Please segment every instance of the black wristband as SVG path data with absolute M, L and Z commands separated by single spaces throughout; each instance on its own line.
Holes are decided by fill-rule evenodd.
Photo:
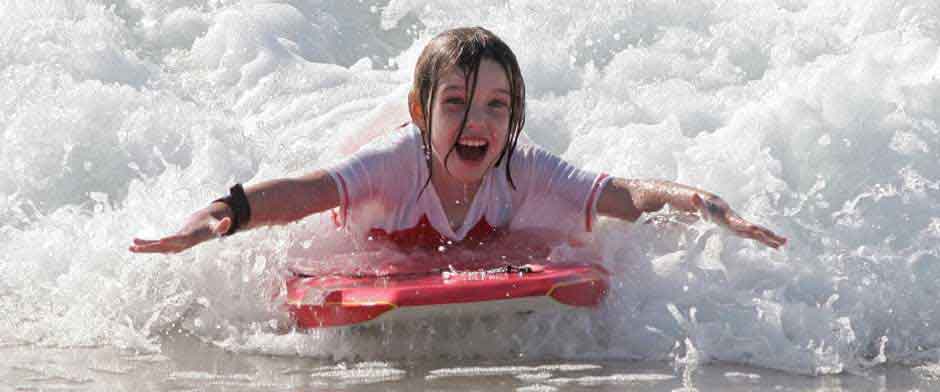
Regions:
M 225 197 L 214 200 L 213 202 L 221 202 L 227 205 L 232 210 L 232 223 L 228 230 L 221 236 L 228 236 L 236 232 L 239 228 L 250 220 L 251 214 L 250 206 L 247 197 L 241 184 L 237 184 L 230 188 L 230 195 Z

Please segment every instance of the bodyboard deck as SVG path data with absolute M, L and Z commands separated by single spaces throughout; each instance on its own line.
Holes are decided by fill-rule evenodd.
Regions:
M 548 307 L 568 306 L 575 307 L 593 307 L 599 305 L 609 289 L 609 273 L 601 266 L 589 263 L 568 263 L 530 266 L 500 270 L 399 275 L 379 277 L 331 276 L 295 276 L 287 281 L 287 306 L 298 327 L 302 329 L 347 326 L 376 321 L 426 316 L 444 310 L 471 313 L 507 311 L 538 311 Z

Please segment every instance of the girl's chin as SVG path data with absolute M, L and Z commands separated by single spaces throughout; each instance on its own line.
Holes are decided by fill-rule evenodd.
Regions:
M 465 184 L 474 184 L 480 182 L 483 178 L 486 172 L 478 172 L 476 171 L 472 172 L 468 172 L 462 171 L 460 172 L 451 172 L 450 176 L 458 182 Z
M 459 160 L 453 168 L 452 173 L 453 176 L 465 181 L 463 182 L 475 182 L 481 180 L 486 173 L 488 168 L 493 164 L 492 160 L 486 159 L 482 160 L 476 161 Z
M 486 173 L 486 170 L 472 170 L 458 169 L 454 168 L 448 173 L 450 178 L 454 180 L 455 182 L 464 184 L 469 185 L 478 183 L 482 180 Z
M 476 160 L 466 160 L 455 157 L 451 157 L 446 171 L 449 177 L 457 182 L 465 184 L 472 184 L 479 183 L 487 173 L 488 169 L 491 169 L 492 164 L 495 162 L 495 158 L 485 157 L 488 159 Z

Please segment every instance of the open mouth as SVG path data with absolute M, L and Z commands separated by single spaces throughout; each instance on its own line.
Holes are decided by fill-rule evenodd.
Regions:
M 477 162 L 482 161 L 486 154 L 488 147 L 488 142 L 481 140 L 463 140 L 458 142 L 455 149 L 459 158 L 466 161 Z

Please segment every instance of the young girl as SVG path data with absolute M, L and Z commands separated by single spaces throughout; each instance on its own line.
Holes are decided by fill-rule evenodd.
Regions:
M 561 228 L 569 232 L 589 232 L 597 214 L 635 222 L 643 213 L 660 210 L 665 204 L 682 211 L 699 213 L 703 218 L 718 223 L 735 234 L 778 249 L 786 239 L 737 215 L 715 194 L 667 181 L 629 180 L 583 171 L 534 146 L 518 143 L 525 119 L 525 86 L 515 55 L 503 41 L 484 28 L 458 28 L 439 34 L 424 49 L 416 65 L 413 84 L 408 101 L 412 123 L 385 135 L 336 165 L 300 177 L 267 181 L 244 188 L 236 184 L 231 194 L 194 213 L 176 234 L 157 240 L 133 239 L 132 252 L 177 253 L 210 239 L 259 226 L 292 222 L 313 214 L 339 207 L 337 222 L 357 234 L 390 241 L 405 249 L 434 248 L 446 245 L 477 247 L 507 231 L 532 227 Z

